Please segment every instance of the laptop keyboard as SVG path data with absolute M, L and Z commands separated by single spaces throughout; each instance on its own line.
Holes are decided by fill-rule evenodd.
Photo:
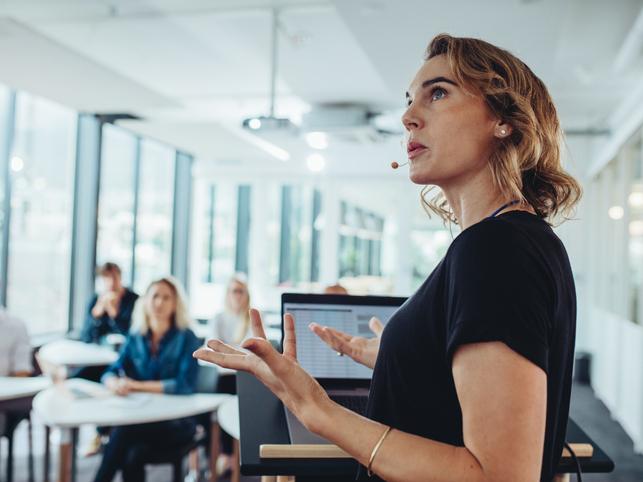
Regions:
M 330 398 L 337 403 L 344 407 L 361 415 L 365 415 L 366 413 L 368 397 L 363 395 L 330 395 Z

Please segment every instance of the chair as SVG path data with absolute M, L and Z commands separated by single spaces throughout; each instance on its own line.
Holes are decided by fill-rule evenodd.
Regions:
M 13 438 L 15 430 L 22 420 L 27 420 L 28 424 L 28 435 L 29 441 L 28 446 L 28 478 L 29 482 L 33 482 L 34 478 L 33 452 L 32 445 L 32 427 L 31 423 L 30 412 L 28 411 L 15 411 L 5 412 L 6 418 L 4 432 L 0 433 L 0 437 L 5 437 L 8 441 L 8 448 L 6 474 L 6 478 L 7 482 L 13 482 L 13 452 L 14 442 Z
M 216 470 L 215 463 L 216 463 L 215 456 L 218 451 L 218 445 L 213 451 L 211 442 L 213 435 L 211 432 L 211 417 L 209 413 L 196 416 L 197 428 L 194 438 L 186 445 L 166 451 L 157 452 L 150 454 L 146 461 L 146 465 L 156 465 L 171 464 L 173 468 L 173 482 L 181 482 L 185 479 L 184 464 L 184 458 L 203 446 L 205 451 L 210 451 L 211 470 Z M 216 389 L 218 377 L 218 371 L 216 367 L 211 365 L 199 365 L 197 380 L 196 393 L 213 393 Z M 218 434 L 215 434 L 216 440 L 218 444 Z M 198 458 L 196 458 L 197 462 L 197 471 L 198 469 Z

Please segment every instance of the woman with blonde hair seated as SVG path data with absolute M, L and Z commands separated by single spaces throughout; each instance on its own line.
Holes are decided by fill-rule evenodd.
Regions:
M 102 382 L 113 392 L 122 396 L 135 392 L 178 394 L 192 394 L 196 387 L 198 365 L 191 353 L 201 344 L 190 328 L 191 322 L 188 313 L 186 298 L 178 281 L 171 277 L 165 277 L 152 282 L 134 309 L 132 328 L 116 362 L 108 368 L 102 378 Z M 195 429 L 194 419 L 190 418 L 136 425 L 117 427 L 113 430 L 96 477 L 95 482 L 111 481 L 118 470 L 122 471 L 123 482 L 143 481 L 145 477 L 144 463 L 151 453 L 170 450 L 183 446 L 193 438 Z
M 224 340 L 229 344 L 237 346 L 250 336 L 250 296 L 246 279 L 244 273 L 237 273 L 228 282 L 224 303 L 224 310 L 216 315 L 213 320 L 213 337 Z M 232 459 L 232 438 L 222 431 L 221 436 L 221 453 L 217 462 L 217 471 L 221 476 L 231 469 Z M 218 377 L 216 392 L 221 393 L 236 394 L 236 376 L 228 374 Z
M 224 304 L 224 310 L 216 315 L 213 320 L 213 337 L 222 340 L 229 344 L 239 345 L 243 341 L 250 335 L 250 319 L 249 315 L 250 303 L 250 297 L 247 282 L 243 274 L 235 274 L 228 283 Z

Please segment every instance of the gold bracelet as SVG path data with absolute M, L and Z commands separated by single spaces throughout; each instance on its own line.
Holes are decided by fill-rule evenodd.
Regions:
M 367 467 L 367 474 L 370 478 L 373 474 L 371 471 L 371 467 L 377 453 L 384 441 L 387 436 L 392 429 L 392 427 L 388 426 L 374 447 L 369 460 Z

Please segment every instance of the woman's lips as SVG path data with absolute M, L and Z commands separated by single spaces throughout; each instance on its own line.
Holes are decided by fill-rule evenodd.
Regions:
M 413 159 L 420 155 L 421 153 L 427 149 L 426 147 L 421 145 L 416 145 L 418 146 L 410 146 L 410 147 L 407 152 L 408 152 L 408 158 L 412 160 Z

